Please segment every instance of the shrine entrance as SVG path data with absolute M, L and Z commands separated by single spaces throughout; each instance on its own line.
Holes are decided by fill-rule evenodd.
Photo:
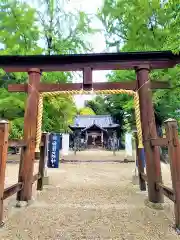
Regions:
M 83 149 L 100 148 L 104 149 L 108 149 L 108 142 L 113 136 L 114 132 L 116 136 L 119 125 L 114 123 L 112 117 L 109 115 L 79 115 L 75 117 L 74 122 L 73 124 L 68 127 L 72 130 L 74 137 L 73 142 L 74 142 L 73 146 L 75 146 L 75 141 L 79 140 L 75 137 L 78 136 L 81 140 L 81 148 Z
M 102 147 L 103 145 L 103 138 L 102 136 L 103 132 L 98 132 L 99 131 L 95 132 L 87 132 L 87 148 L 95 148 Z
M 46 56 L 0 56 L 0 67 L 7 72 L 28 72 L 29 79 L 27 84 L 12 84 L 7 87 L 10 92 L 26 92 L 28 95 L 26 105 L 24 124 L 24 140 L 27 144 L 27 147 L 22 149 L 22 156 L 19 177 L 19 181 L 23 182 L 23 187 L 18 193 L 18 200 L 23 201 L 27 201 L 32 198 L 33 166 L 35 158 L 35 152 L 38 152 L 41 144 L 41 129 L 42 121 L 43 97 L 52 97 L 58 94 L 67 94 L 71 95 L 78 94 L 90 94 L 93 92 L 96 94 L 128 94 L 133 96 L 135 103 L 136 125 L 139 129 L 138 134 L 138 159 L 139 181 L 141 190 L 146 190 L 146 180 L 148 183 L 148 197 L 150 202 L 159 203 L 163 203 L 163 193 L 170 196 L 170 191 L 162 183 L 159 147 L 169 142 L 159 140 L 157 136 L 152 99 L 151 89 L 160 89 L 169 88 L 169 84 L 159 79 L 159 81 L 151 81 L 149 76 L 151 71 L 155 69 L 173 68 L 180 63 L 180 55 L 175 55 L 169 51 L 163 52 L 128 52 L 94 54 Z M 98 70 L 134 70 L 136 74 L 136 81 L 125 79 L 126 82 L 114 82 L 94 83 L 92 79 L 92 72 Z M 41 82 L 41 73 L 52 71 L 83 71 L 83 83 L 73 83 L 51 84 Z M 174 195 L 176 198 L 175 204 L 176 212 L 176 226 L 180 227 L 180 207 L 179 190 L 177 182 L 178 178 L 177 171 L 180 175 L 180 169 L 178 163 L 175 171 L 172 169 L 174 176 L 173 181 Z M 144 147 L 145 152 L 146 164 L 146 175 L 144 172 L 144 167 L 141 160 L 141 151 Z M 178 155 L 179 143 L 176 143 L 176 150 L 174 150 Z M 98 142 L 94 137 L 91 143 Z M 167 131 L 172 126 L 168 125 Z M 167 136 L 171 138 L 171 133 Z M 171 153 L 173 153 L 171 145 Z M 173 158 L 176 154 L 172 154 Z

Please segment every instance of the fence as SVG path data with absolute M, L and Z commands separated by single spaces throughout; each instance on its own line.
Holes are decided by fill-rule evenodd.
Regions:
M 148 154 L 151 154 L 151 152 L 155 151 L 155 148 L 160 147 L 168 147 L 168 153 L 169 157 L 171 174 L 172 184 L 172 188 L 170 188 L 164 185 L 163 182 L 155 182 L 154 188 L 156 189 L 157 193 L 161 191 L 163 195 L 164 195 L 174 202 L 175 225 L 177 229 L 180 229 L 180 145 L 178 137 L 178 128 L 177 121 L 173 119 L 168 119 L 166 122 L 165 120 L 166 138 L 148 139 L 147 141 L 145 150 L 148 151 Z M 152 183 L 153 173 L 152 176 L 147 176 L 144 172 L 143 162 L 141 158 L 141 149 L 138 149 L 137 156 L 138 154 L 138 163 L 139 179 L 140 189 L 143 191 L 147 190 L 146 189 L 146 182 L 149 184 L 151 181 Z M 153 161 L 153 159 L 150 160 Z M 152 166 L 147 166 L 150 167 Z
M 8 156 L 8 147 L 18 147 L 23 149 L 21 150 L 24 150 L 28 145 L 29 144 L 22 140 L 9 140 L 8 142 L 8 122 L 4 121 L 0 121 L 0 226 L 4 225 L 3 220 L 3 206 L 4 200 L 17 193 L 17 201 L 21 201 L 21 196 L 20 192 L 23 190 L 24 184 L 21 177 L 21 171 L 23 168 L 24 155 L 23 154 L 24 151 L 22 151 L 21 152 L 19 164 L 19 175 L 17 183 L 9 187 L 5 188 L 5 177 L 6 163 Z M 45 163 L 47 140 L 47 135 L 43 133 L 42 137 L 40 149 L 39 166 L 38 171 L 39 172 L 34 175 L 33 175 L 31 184 L 35 183 L 37 180 L 37 190 L 43 190 L 43 185 L 44 171 Z

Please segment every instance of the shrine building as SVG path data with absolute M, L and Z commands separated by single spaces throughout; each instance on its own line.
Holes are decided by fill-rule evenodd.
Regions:
M 109 115 L 77 115 L 74 120 L 74 123 L 68 127 L 73 131 L 74 138 L 77 138 L 81 139 L 81 142 L 84 142 L 87 148 L 100 147 L 105 147 L 107 146 L 110 139 L 117 136 L 117 131 L 119 127 L 119 124 L 114 123 L 113 118 Z

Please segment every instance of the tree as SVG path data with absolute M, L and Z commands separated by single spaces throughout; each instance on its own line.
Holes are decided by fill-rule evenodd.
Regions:
M 0 42 L 2 46 L 1 55 L 7 54 L 10 55 L 16 55 L 41 54 L 43 50 L 38 46 L 38 42 L 40 35 L 39 29 L 36 23 L 36 14 L 35 9 L 32 8 L 27 4 L 16 0 L 12 1 L 5 0 L 0 2 L 0 23 L 1 29 L 0 38 Z
M 69 132 L 69 130 L 70 130 L 68 126 L 71 124 L 74 118 L 77 113 L 77 110 L 75 104 L 73 104 L 73 99 L 72 101 L 71 97 L 57 96 L 58 97 L 51 98 L 47 98 L 44 104 L 43 124 L 43 128 L 46 132 L 47 130 L 50 132 Z M 60 105 L 59 103 L 60 101 Z
M 41 31 L 41 38 L 44 43 L 44 52 L 49 55 L 54 54 L 61 54 L 74 53 L 86 51 L 90 49 L 90 44 L 86 41 L 84 36 L 92 32 L 89 26 L 90 21 L 87 16 L 87 15 L 81 12 L 74 14 L 65 12 L 64 9 L 63 1 L 55 0 L 42 0 L 38 2 L 41 6 L 37 12 L 38 17 Z M 43 120 L 43 128 L 47 131 L 69 131 L 68 126 L 72 121 L 77 112 L 75 105 L 72 98 L 64 96 L 60 96 L 52 99 L 45 100 L 45 104 Z M 42 81 L 45 82 L 52 82 L 57 83 L 66 82 L 72 82 L 72 74 L 68 73 L 60 72 L 54 73 L 44 73 Z
M 104 97 L 100 96 L 97 96 L 95 99 L 87 101 L 85 104 L 85 106 L 91 108 L 97 116 L 98 115 L 108 114 L 108 112 L 106 108 L 105 101 Z
M 41 23 L 41 32 L 42 40 L 45 45 L 45 53 L 50 55 L 53 54 L 58 54 L 77 53 L 90 50 L 90 45 L 87 41 L 85 37 L 86 35 L 94 32 L 90 26 L 90 20 L 86 14 L 81 11 L 74 14 L 70 12 L 64 11 L 65 5 L 65 1 L 55 0 L 39 0 L 39 10 L 37 11 L 40 25 Z
M 1 88 L 0 91 L 0 118 L 9 120 L 10 126 L 10 138 L 19 138 L 22 136 L 23 130 L 23 120 L 24 116 L 25 94 L 15 94 L 15 96 L 7 92 L 7 90 L 3 88 Z
M 42 53 L 42 49 L 38 46 L 37 42 L 39 38 L 39 31 L 36 25 L 35 20 L 35 10 L 26 4 L 18 1 L 1 1 L 0 6 L 0 19 L 1 31 L 0 35 L 1 55 L 14 55 L 20 54 L 24 55 L 29 54 L 35 54 Z M 6 119 L 10 121 L 10 138 L 20 138 L 23 133 L 23 124 L 25 101 L 25 94 L 14 94 L 10 93 L 6 90 L 8 83 L 19 83 L 24 82 L 27 78 L 27 74 L 23 73 L 6 73 L 1 70 L 0 73 L 0 84 L 1 88 L 0 93 L 0 117 Z
M 124 112 L 122 108 L 122 107 L 119 106 L 119 102 L 114 99 L 115 95 L 109 96 L 111 95 L 106 95 L 108 96 L 99 96 L 94 99 L 96 100 L 93 100 L 89 101 L 85 104 L 90 107 L 94 110 L 95 114 L 100 115 L 105 115 L 103 114 L 111 115 L 115 123 L 119 124 L 120 126 L 117 133 L 119 138 L 120 137 L 121 137 L 126 127 L 125 128 L 124 116 Z
M 165 47 L 167 48 L 169 44 L 171 47 L 171 51 L 172 49 L 175 53 L 179 53 L 180 49 L 180 4 L 179 0 L 170 0 L 166 3 L 165 7 L 167 10 L 171 18 L 171 21 L 168 22 L 168 25 L 169 33 L 167 37 L 167 43 Z
M 78 51 L 83 51 L 89 49 L 89 46 L 83 37 L 85 34 L 90 32 L 89 24 L 89 20 L 83 12 L 68 15 L 61 11 L 62 2 L 53 0 L 47 1 L 48 0 L 39 1 L 41 11 L 29 6 L 25 1 L 20 1 L 3 0 L 0 4 L 0 17 L 1 29 L 0 38 L 1 54 L 14 55 L 21 54 L 19 55 L 52 54 L 57 54 L 74 53 Z M 68 131 L 68 125 L 72 120 L 77 111 L 73 99 L 65 95 L 49 99 L 45 99 L 44 103 L 43 122 L 43 130 L 48 131 Z M 23 129 L 24 103 L 26 99 L 25 94 L 9 94 L 6 89 L 4 92 L 0 92 L 0 99 L 3 99 L 0 103 L 0 117 L 9 119 L 11 122 L 11 137 L 16 138 L 22 137 Z M 6 88 L 9 83 L 22 83 L 26 82 L 28 77 L 26 73 L 5 73 L 0 70 L 0 83 L 1 87 Z M 42 82 L 68 82 L 72 81 L 72 73 L 55 72 L 53 73 L 42 73 Z M 6 113 L 4 110 L 4 106 L 6 106 Z
M 113 1 L 105 0 L 102 8 L 98 13 L 98 15 L 104 25 L 107 45 L 110 48 L 115 47 L 119 51 L 135 51 L 158 50 L 177 50 L 180 45 L 179 42 L 179 1 L 164 1 L 154 0 L 150 1 L 134 0 L 127 1 L 123 0 Z M 155 107 L 156 121 L 161 125 L 166 118 L 171 117 L 179 118 L 177 111 L 179 108 L 180 93 L 178 88 L 179 84 L 179 67 L 175 67 L 177 68 L 151 72 L 150 77 L 152 79 L 159 80 L 157 79 L 168 80 L 171 82 L 172 89 L 168 90 L 159 90 L 153 93 L 153 102 Z M 129 80 L 131 79 L 135 79 L 135 73 L 130 71 L 115 71 L 108 75 L 109 81 L 121 81 L 125 79 Z M 133 108 L 132 102 L 125 101 L 123 97 L 121 101 L 119 98 L 119 107 L 123 107 L 126 112 Z M 120 97 L 115 97 L 116 100 Z
M 180 26 L 179 22 L 180 6 L 179 1 L 173 0 L 167 1 L 151 0 L 153 1 L 133 0 L 128 1 L 122 0 L 111 0 L 113 1 L 105 0 L 104 5 L 98 13 L 98 15 L 104 25 L 107 45 L 110 49 L 114 47 L 119 51 L 138 51 L 171 50 L 176 53 L 178 53 L 180 49 L 180 42 L 179 31 Z M 173 117 L 179 120 L 179 102 L 180 98 L 179 85 L 179 67 L 171 69 L 151 72 L 150 77 L 152 79 L 159 80 L 157 79 L 168 80 L 171 82 L 172 89 L 168 90 L 158 90 L 153 93 L 153 100 L 155 111 L 155 116 L 158 133 L 162 135 L 162 125 L 164 120 L 169 117 Z M 108 76 L 110 81 L 122 81 L 122 79 L 130 79 L 131 75 L 125 71 L 115 71 Z M 119 99 L 119 108 L 123 107 L 125 111 L 132 111 L 132 102 L 126 101 Z M 116 101 L 118 97 L 115 97 Z
M 178 36 L 179 32 L 179 4 L 178 0 L 168 1 L 164 1 L 154 0 L 150 1 L 136 0 L 131 0 L 127 2 L 126 0 L 117 0 L 108 1 L 110 0 L 105 0 L 102 9 L 98 12 L 98 16 L 104 25 L 105 29 L 105 34 L 107 41 L 107 47 L 116 47 L 118 51 L 120 50 L 129 51 L 156 50 L 160 50 L 164 47 L 168 49 L 172 50 L 172 44 L 176 44 L 178 47 L 179 40 Z M 170 39 L 169 36 L 173 36 L 174 41 L 169 45 L 168 44 Z
M 94 110 L 89 107 L 85 107 L 79 110 L 79 115 L 95 115 L 95 112 L 93 111 Z

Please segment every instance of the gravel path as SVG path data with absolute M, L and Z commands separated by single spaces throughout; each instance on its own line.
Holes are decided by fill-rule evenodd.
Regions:
M 170 240 L 179 239 L 172 227 L 173 221 L 173 205 L 170 201 L 166 199 L 164 210 L 156 210 L 146 207 L 144 202 L 147 197 L 145 192 L 140 192 L 138 186 L 132 184 L 132 173 L 134 169 L 134 163 L 81 163 L 75 164 L 71 163 L 61 164 L 60 169 L 49 169 L 48 173 L 50 177 L 50 185 L 45 187 L 44 191 L 37 194 L 36 199 L 30 206 L 20 209 L 14 208 L 15 201 L 14 197 L 5 202 L 5 225 L 0 231 L 0 240 L 57 240 L 81 240 L 85 239 L 92 240 L 106 239 L 139 240 Z M 169 165 L 163 165 L 163 178 L 166 184 L 170 185 Z M 17 171 L 17 164 L 8 164 L 7 171 L 10 176 Z

